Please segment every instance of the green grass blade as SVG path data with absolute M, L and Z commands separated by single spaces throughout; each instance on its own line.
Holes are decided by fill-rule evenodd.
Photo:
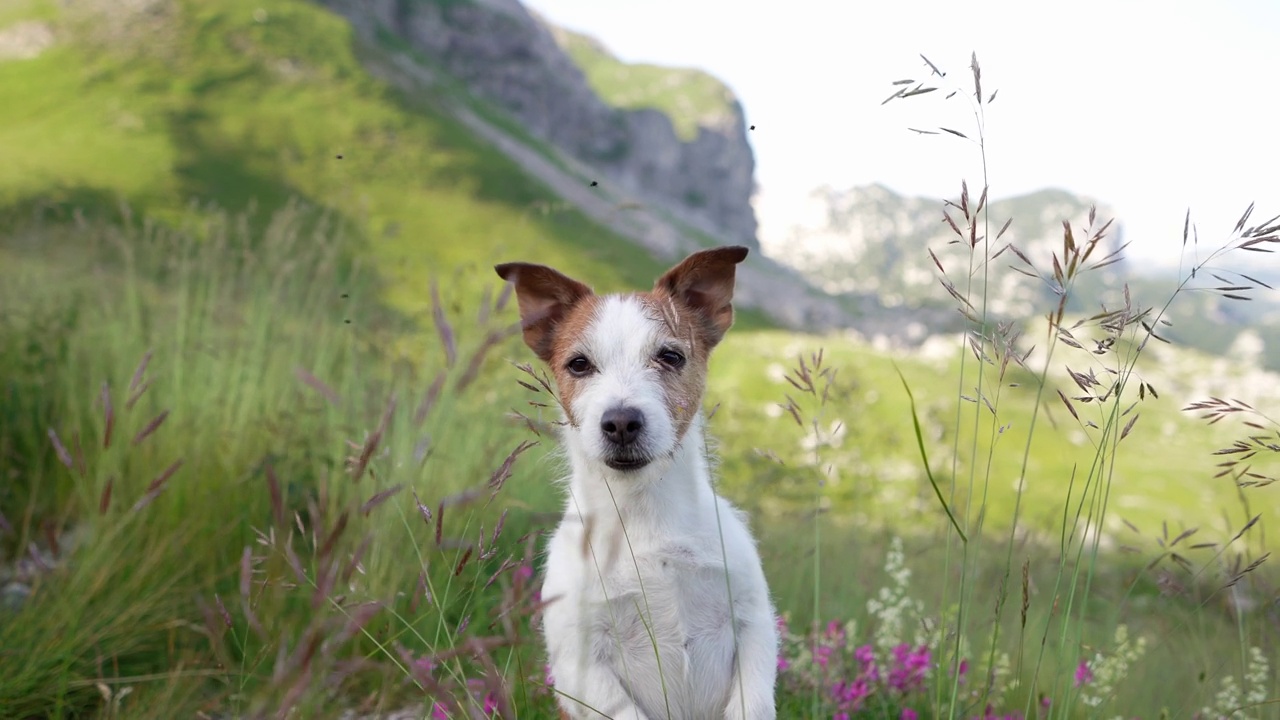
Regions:
M 954 528 L 963 542 L 967 543 L 967 538 L 946 502 L 932 473 L 923 440 L 923 436 L 913 395 L 905 378 L 894 362 L 894 368 L 901 380 L 909 400 L 915 435 L 925 471 L 938 500 Z

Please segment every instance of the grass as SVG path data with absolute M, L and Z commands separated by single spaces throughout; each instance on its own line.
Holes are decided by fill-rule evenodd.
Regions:
M 465 680 L 502 676 L 522 717 L 550 713 L 528 619 L 488 627 L 506 602 L 529 606 L 527 533 L 546 527 L 557 507 L 548 438 L 531 437 L 523 422 L 494 422 L 529 399 L 504 358 L 525 358 L 509 335 L 474 360 L 490 333 L 509 326 L 511 310 L 495 295 L 467 298 L 441 288 L 441 325 L 422 364 L 399 354 L 414 323 L 377 302 L 381 280 L 355 244 L 304 206 L 278 214 L 259 236 L 247 220 L 193 213 L 188 234 L 153 225 L 32 225 L 4 241 L 5 267 L 23 267 L 25 278 L 5 285 L 4 307 L 21 309 L 6 324 L 4 367 L 11 369 L 3 426 L 7 475 L 25 480 L 7 487 L 0 506 L 14 531 L 3 536 L 8 557 L 60 542 L 55 569 L 32 571 L 34 593 L 19 615 L 0 623 L 0 660 L 17 663 L 19 648 L 35 648 L 42 661 L 1 673 L 2 706 L 35 715 L 68 716 L 110 707 L 97 683 L 117 694 L 127 717 L 165 717 L 226 709 L 251 715 L 294 703 L 311 717 L 332 706 L 331 686 L 347 705 L 387 710 L 432 697 L 466 702 Z M 991 607 L 1002 568 L 988 556 L 962 568 L 947 563 L 943 520 L 919 479 L 907 482 L 922 500 L 891 521 L 876 521 L 903 504 L 883 468 L 911 457 L 910 419 L 866 392 L 892 388 L 894 359 L 850 346 L 828 353 L 823 362 L 843 369 L 828 405 L 832 421 L 856 405 L 868 411 L 848 429 L 860 448 L 882 448 L 885 456 L 831 486 L 819 540 L 793 532 L 811 522 L 801 486 L 788 493 L 780 478 L 802 485 L 821 476 L 803 427 L 765 410 L 791 387 L 768 379 L 769 363 L 813 349 L 823 338 L 734 331 L 714 359 L 709 403 L 721 403 L 712 427 L 723 440 L 723 490 L 740 502 L 767 494 L 791 501 L 756 508 L 766 566 L 778 601 L 801 636 L 811 620 L 855 619 L 863 629 L 877 627 L 867 604 L 881 579 L 848 569 L 880 567 L 892 534 L 905 537 L 907 563 L 918 570 L 909 592 L 933 608 L 951 582 L 981 582 L 969 603 Z M 1102 648 L 1121 618 L 1137 633 L 1164 638 L 1116 700 L 1131 709 L 1191 707 L 1232 671 L 1233 619 L 1208 575 L 1182 594 L 1164 595 L 1159 575 L 1143 568 L 1160 551 L 1149 519 L 1137 555 L 1100 564 L 1084 642 Z M 1051 590 L 1061 556 L 1053 545 L 1031 542 L 1017 551 L 1030 562 L 1030 623 L 1052 620 Z M 527 439 L 544 443 L 517 456 L 494 504 L 464 500 Z M 945 398 L 945 375 L 933 366 L 897 360 L 920 397 Z M 466 639 L 495 645 L 493 665 L 447 657 Z M 345 464 L 367 448 L 370 472 L 357 482 Z M 326 573 L 352 574 L 350 583 L 319 594 Z M 104 380 L 113 409 L 111 447 L 105 447 Z M 413 417 L 438 380 L 441 390 L 421 425 Z M 757 446 L 784 460 L 787 473 L 764 473 L 778 463 L 752 456 Z M 923 406 L 946 438 L 945 403 Z M 1175 698 L 1158 690 L 1167 677 L 1185 677 Z M 312 637 L 343 638 L 322 646 L 303 664 Z M 1073 673 L 1073 658 L 1054 658 L 1055 674 Z M 806 705 L 804 687 L 794 687 L 783 703 Z M 392 392 L 398 399 L 381 436 L 377 432 Z M 819 453 L 840 466 L 860 467 L 835 455 L 829 443 Z M 988 509 L 992 518 L 1008 512 L 1008 497 Z M 475 379 L 459 391 L 456 384 L 475 367 Z M 1048 488 L 1035 504 L 1056 502 Z M 183 464 L 153 487 L 177 459 Z M 444 514 L 439 543 L 433 521 Z
M 505 492 L 503 507 L 474 508 L 506 478 L 490 474 L 524 437 L 519 425 L 485 422 L 486 432 L 460 421 L 475 409 L 499 415 L 505 400 L 466 392 L 468 374 L 496 361 L 482 352 L 510 334 L 481 326 L 456 333 L 458 365 L 438 356 L 410 373 L 403 359 L 383 353 L 406 321 L 377 307 L 372 274 L 345 254 L 344 243 L 301 209 L 278 214 L 261 239 L 230 218 L 198 235 L 155 229 L 128 231 L 92 225 L 78 232 L 44 228 L 6 242 L 5 254 L 32 272 L 28 285 L 8 285 L 5 306 L 25 309 L 7 324 L 5 368 L 25 370 L 10 376 L 3 426 L 7 470 L 5 555 L 19 558 L 30 541 L 50 546 L 58 566 L 32 574 L 32 596 L 17 616 L 0 623 L 1 706 L 16 716 L 77 714 L 100 703 L 97 685 L 133 688 L 129 716 L 171 717 L 181 709 L 189 716 L 214 699 L 245 711 L 278 706 L 299 681 L 331 681 L 356 694 L 379 686 L 388 669 L 490 630 L 478 620 L 471 634 L 458 629 L 467 616 L 484 617 L 498 602 L 526 549 L 516 538 L 534 527 L 530 513 L 519 511 L 536 485 Z M 479 532 L 483 544 L 469 565 L 456 549 Z M 441 378 L 443 390 L 429 404 L 422 393 L 433 381 L 417 372 Z M 290 699 L 313 711 L 323 694 L 308 686 L 309 696 Z M 385 666 L 349 666 L 370 652 Z M 501 582 L 487 595 L 477 591 L 494 572 Z M 32 259 L 54 244 L 54 263 Z M 317 650 L 306 642 L 347 634 Z M 439 524 L 424 523 L 418 497 Z M 366 604 L 376 602 L 382 616 L 366 617 Z M 59 540 L 72 527 L 79 541 Z M 341 574 L 341 598 L 330 592 Z
M 720 81 L 707 73 L 694 69 L 672 68 L 640 63 L 624 63 L 613 56 L 594 39 L 566 30 L 557 30 L 562 47 L 586 77 L 589 84 L 599 97 L 611 106 L 623 109 L 651 109 L 660 111 L 672 121 L 677 137 L 688 143 L 697 138 L 699 127 L 706 124 L 715 125 L 730 117 L 735 100 L 730 90 Z
M 421 705 L 423 713 L 554 717 L 535 631 L 538 533 L 555 521 L 559 501 L 546 400 L 516 384 L 524 361 L 510 300 L 486 264 L 518 250 L 598 283 L 601 289 L 648 285 L 661 268 L 644 254 L 570 213 L 531 218 L 519 208 L 550 196 L 445 118 L 371 80 L 356 62 L 349 28 L 305 2 L 274 5 L 265 26 L 247 4 L 186 5 L 168 19 L 179 38 L 165 61 L 65 46 L 27 63 L 0 64 L 0 138 L 15 151 L 0 186 L 7 212 L 0 241 L 0 585 L 29 588 L 26 600 L 0 610 L 0 717 L 337 717 Z M 781 718 L 846 711 L 859 717 L 982 717 L 993 712 L 1054 717 L 1193 715 L 1236 677 L 1242 705 L 1259 688 L 1275 697 L 1275 664 L 1250 683 L 1251 648 L 1274 657 L 1268 488 L 1211 479 L 1241 432 L 1263 437 L 1270 424 L 1233 403 L 1203 406 L 1225 415 L 1209 429 L 1182 410 L 1195 371 L 1130 365 L 1147 332 L 1137 322 L 1076 330 L 1074 316 L 1053 317 L 1055 356 L 1047 356 L 1043 319 L 1001 328 L 981 321 L 985 244 L 972 245 L 974 268 L 946 268 L 966 310 L 975 316 L 970 335 L 943 359 L 891 356 L 837 337 L 812 337 L 761 329 L 745 316 L 713 358 L 708 401 L 720 441 L 722 492 L 752 509 L 767 573 L 793 637 L 783 656 Z M 913 421 L 920 421 L 931 469 L 968 541 L 959 541 L 921 468 Z M 1105 388 L 1080 386 L 1058 366 L 1109 378 L 1115 367 L 1127 391 L 1098 400 Z M 1056 339 L 1118 336 L 1104 355 L 1079 351 Z M 947 208 L 991 238 L 975 197 Z M 927 655 L 933 674 L 918 688 L 904 668 Z M 880 673 L 867 695 L 851 688 L 868 666 Z M 1263 476 L 1270 446 L 1245 436 Z M 1041 269 L 1044 277 L 1069 286 L 1073 270 Z M 1266 717 L 1273 705 L 1251 705 L 1246 716 Z M 918 403 L 914 419 L 899 369 Z

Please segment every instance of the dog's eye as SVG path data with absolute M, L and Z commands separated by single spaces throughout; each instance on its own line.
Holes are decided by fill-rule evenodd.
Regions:
M 578 355 L 569 360 L 566 367 L 572 375 L 581 377 L 591 373 L 594 369 L 592 364 L 584 355 Z
M 658 353 L 657 358 L 661 363 L 672 369 L 678 369 L 683 366 L 686 360 L 682 354 L 674 350 L 667 349 Z

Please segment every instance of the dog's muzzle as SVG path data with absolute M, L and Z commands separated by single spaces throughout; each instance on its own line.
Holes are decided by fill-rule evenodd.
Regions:
M 651 459 L 643 448 L 643 439 L 645 431 L 645 419 L 643 413 L 634 407 L 617 406 L 606 411 L 601 418 L 600 429 L 605 442 L 605 464 L 614 470 L 625 471 L 637 470 L 649 464 Z

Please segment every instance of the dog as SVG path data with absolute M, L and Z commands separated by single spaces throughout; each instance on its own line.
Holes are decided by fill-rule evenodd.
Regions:
M 749 255 L 746 247 L 728 246 L 695 252 L 661 276 L 649 292 L 597 296 L 590 287 L 542 264 L 507 263 L 494 266 L 498 276 L 514 285 L 525 344 L 552 370 L 562 412 L 561 441 L 568 460 L 566 511 L 547 545 L 542 632 L 562 716 L 575 719 L 607 717 L 622 720 L 774 720 L 778 641 L 775 613 L 759 555 L 744 513 L 715 493 L 701 409 L 710 353 L 732 325 L 735 267 Z

